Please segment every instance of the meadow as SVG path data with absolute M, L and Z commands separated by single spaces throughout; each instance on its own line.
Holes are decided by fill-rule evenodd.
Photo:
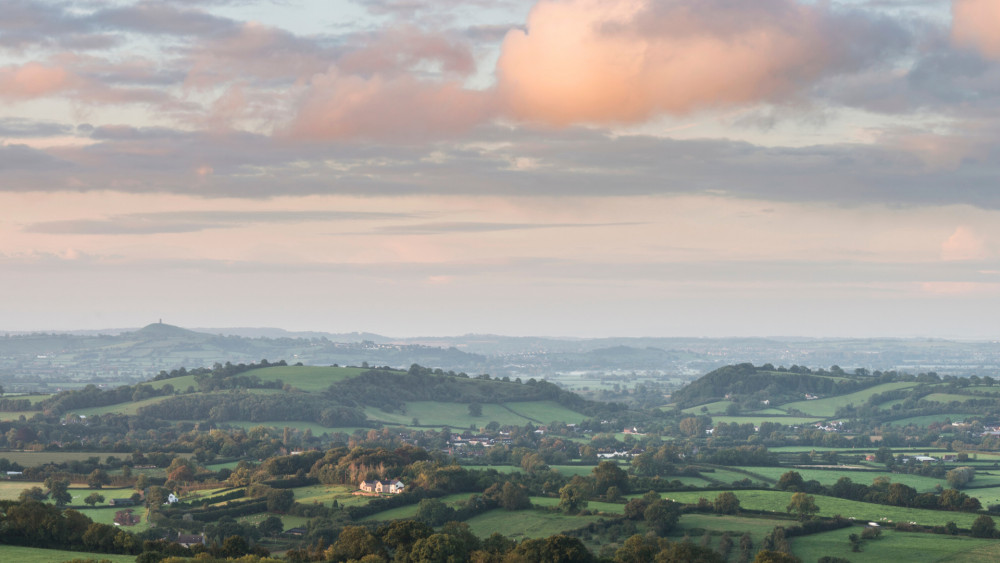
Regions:
M 100 560 L 107 560 L 113 563 L 135 563 L 136 557 L 132 555 L 96 554 L 15 546 L 7 545 L 0 545 L 0 561 L 5 561 L 23 563 L 50 563 L 68 561 L 83 558 L 92 558 Z
M 960 422 L 969 419 L 976 419 L 982 416 L 969 413 L 946 413 L 944 414 L 938 414 L 909 417 L 887 422 L 887 424 L 895 426 L 906 426 L 911 424 L 917 426 L 924 427 L 934 423 L 953 422 Z
M 779 405 L 783 410 L 796 409 L 809 415 L 827 418 L 835 416 L 836 409 L 851 404 L 859 406 L 865 403 L 872 395 L 892 390 L 907 388 L 916 386 L 917 382 L 892 382 L 878 385 L 855 392 L 831 397 L 812 400 L 805 400 Z
M 329 507 L 335 499 L 340 506 L 349 506 L 366 504 L 372 497 L 351 494 L 358 489 L 350 485 L 315 485 L 311 486 L 294 488 L 295 500 L 300 503 L 307 504 L 319 503 Z
M 85 461 L 91 458 L 98 458 L 103 461 L 110 456 L 114 456 L 123 459 L 127 458 L 129 454 L 118 452 L 65 452 L 43 451 L 39 452 L 27 451 L 0 451 L 0 458 L 5 458 L 12 462 L 16 462 L 22 466 L 27 467 L 42 465 L 49 463 L 61 463 L 69 461 Z M 190 457 L 190 454 L 180 454 L 186 457 Z
M 782 424 L 788 426 L 799 426 L 813 424 L 824 419 L 817 417 L 807 417 L 780 415 L 746 415 L 744 416 L 713 416 L 712 419 L 713 424 L 725 423 L 729 424 L 734 423 L 743 424 L 750 423 L 758 426 L 765 422 L 772 422 Z
M 769 533 L 777 526 L 788 527 L 795 524 L 795 520 L 756 517 L 691 513 L 683 515 L 680 520 L 678 526 L 671 534 L 677 538 L 688 535 L 695 540 L 706 531 L 720 533 L 729 531 L 733 537 L 734 542 L 738 543 L 741 535 L 746 532 L 750 533 L 755 545 L 759 544 L 765 535 Z
M 497 509 L 476 516 L 466 521 L 473 533 L 481 537 L 487 537 L 495 531 L 512 539 L 519 540 L 530 538 L 541 538 L 580 528 L 600 519 L 600 516 L 572 516 L 557 512 L 551 512 L 544 510 L 527 510 L 512 512 L 502 509 Z
M 824 533 L 793 538 L 791 544 L 793 554 L 805 561 L 812 562 L 823 556 L 841 557 L 855 563 L 880 563 L 905 559 L 909 563 L 927 563 L 945 561 L 957 563 L 967 561 L 997 561 L 1000 557 L 1000 542 L 987 539 L 977 539 L 968 537 L 918 533 L 899 532 L 892 530 L 883 530 L 882 538 L 863 542 L 863 552 L 852 552 L 848 536 L 853 533 L 861 534 L 859 526 Z
M 411 425 L 413 419 L 417 419 L 420 426 L 447 426 L 455 428 L 467 428 L 471 425 L 479 427 L 493 421 L 503 425 L 524 425 L 530 422 L 537 425 L 539 420 L 551 421 L 561 419 L 565 422 L 578 422 L 587 417 L 583 415 L 567 409 L 553 401 L 521 402 L 506 404 L 483 403 L 481 416 L 475 417 L 469 414 L 468 404 L 431 401 L 413 401 L 405 404 L 405 412 L 387 412 L 371 406 L 364 409 L 369 419 L 390 424 Z M 537 416 L 548 417 L 538 419 Z
M 858 520 L 879 521 L 884 518 L 896 522 L 916 522 L 923 525 L 943 525 L 950 521 L 955 522 L 959 527 L 968 529 L 976 518 L 976 514 L 964 512 L 952 512 L 887 506 L 818 495 L 814 495 L 820 516 L 831 517 L 838 514 L 846 518 L 853 517 Z M 793 493 L 781 491 L 733 490 L 744 509 L 784 513 Z M 697 503 L 699 498 L 705 498 L 711 501 L 722 491 L 680 491 L 666 493 L 662 496 L 683 503 Z M 629 495 L 633 497 L 642 495 Z

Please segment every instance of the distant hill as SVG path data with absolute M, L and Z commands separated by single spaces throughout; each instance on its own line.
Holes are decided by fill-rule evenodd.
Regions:
M 210 338 L 212 335 L 186 329 L 176 326 L 160 322 L 148 325 L 132 333 L 124 333 L 124 335 L 133 334 L 145 338 L 157 339 L 170 338 Z
M 839 395 L 878 384 L 879 378 L 849 375 L 845 373 L 813 372 L 806 368 L 794 367 L 794 371 L 788 370 L 779 371 L 769 365 L 758 367 L 748 363 L 722 367 L 707 374 L 672 394 L 672 401 L 682 407 L 689 407 L 726 398 L 761 401 L 766 400 L 775 404 L 802 398 L 803 394 L 826 395 Z

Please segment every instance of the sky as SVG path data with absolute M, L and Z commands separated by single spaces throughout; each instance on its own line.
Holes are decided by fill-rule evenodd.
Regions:
M 397 336 L 493 334 L 551 336 L 706 336 L 927 337 L 996 340 L 1000 305 L 1000 0 L 254 0 L 90 1 L 0 0 L 0 330 L 57 330 L 138 327 L 158 320 L 182 326 L 264 326 L 335 332 L 368 331 Z

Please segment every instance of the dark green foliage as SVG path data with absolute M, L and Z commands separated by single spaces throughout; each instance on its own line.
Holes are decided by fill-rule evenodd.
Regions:
M 594 557 L 578 538 L 562 535 L 557 535 L 542 539 L 530 539 L 526 540 L 516 547 L 512 553 L 513 557 L 512 561 L 520 561 L 536 563 L 589 563 L 594 561 Z
M 983 514 L 978 516 L 971 527 L 971 536 L 979 538 L 992 538 L 996 536 L 996 525 L 994 520 L 988 515 Z
M 716 498 L 713 504 L 714 510 L 716 513 L 723 514 L 737 514 L 740 510 L 740 503 L 738 498 L 733 492 L 721 492 Z

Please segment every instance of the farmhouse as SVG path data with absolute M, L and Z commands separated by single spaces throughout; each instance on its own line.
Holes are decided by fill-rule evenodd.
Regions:
M 362 481 L 359 486 L 362 491 L 379 494 L 398 494 L 404 492 L 405 485 L 399 479 L 394 479 L 390 481 L 380 481 L 376 480 L 372 481 Z

